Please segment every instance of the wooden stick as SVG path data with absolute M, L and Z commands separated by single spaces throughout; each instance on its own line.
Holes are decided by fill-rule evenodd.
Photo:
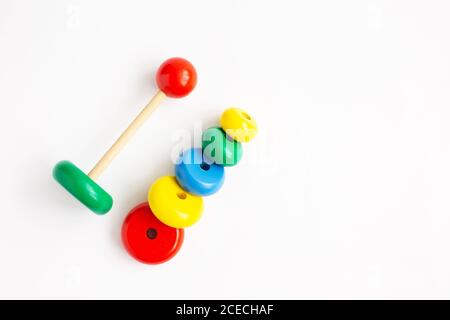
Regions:
M 101 174 L 108 166 L 114 158 L 122 149 L 135 133 L 149 117 L 152 113 L 159 105 L 166 96 L 162 91 L 158 91 L 155 95 L 138 115 L 109 149 L 97 163 L 89 173 L 88 176 L 94 180 L 98 178 Z

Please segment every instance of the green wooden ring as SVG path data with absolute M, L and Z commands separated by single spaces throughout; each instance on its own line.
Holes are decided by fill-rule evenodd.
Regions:
M 112 197 L 94 181 L 71 162 L 65 160 L 57 163 L 53 170 L 53 176 L 55 180 L 77 199 L 87 207 L 98 215 L 102 215 L 106 213 L 111 209 L 113 202 Z
M 241 143 L 227 136 L 225 132 L 222 128 L 218 127 L 212 127 L 204 131 L 202 135 L 202 146 L 203 152 L 205 157 L 211 160 L 217 164 L 223 166 L 234 166 L 241 160 L 243 152 Z

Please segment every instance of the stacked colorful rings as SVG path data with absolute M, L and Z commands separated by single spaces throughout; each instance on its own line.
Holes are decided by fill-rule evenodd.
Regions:
M 237 165 L 242 156 L 242 147 L 241 142 L 248 142 L 256 136 L 258 130 L 255 120 L 244 111 L 236 108 L 229 108 L 223 113 L 220 122 L 222 127 L 213 127 L 206 130 L 202 136 L 202 148 L 194 148 L 186 150 L 180 155 L 180 159 L 175 166 L 175 176 L 164 176 L 156 180 L 150 188 L 148 194 L 148 202 L 140 204 L 130 211 L 125 220 L 122 227 L 122 240 L 128 253 L 138 261 L 149 264 L 155 264 L 162 263 L 172 258 L 178 251 L 182 244 L 184 236 L 184 229 L 194 224 L 200 219 L 203 212 L 203 196 L 209 196 L 218 191 L 224 183 L 225 173 L 224 167 Z

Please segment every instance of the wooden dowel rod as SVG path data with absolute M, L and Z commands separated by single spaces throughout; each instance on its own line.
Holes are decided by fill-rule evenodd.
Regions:
M 138 115 L 130 124 L 122 134 L 102 157 L 88 174 L 89 177 L 94 180 L 98 178 L 101 174 L 109 165 L 114 158 L 122 149 L 135 133 L 149 117 L 154 110 L 158 107 L 161 102 L 166 96 L 162 91 L 158 91 L 155 95 L 150 101 Z

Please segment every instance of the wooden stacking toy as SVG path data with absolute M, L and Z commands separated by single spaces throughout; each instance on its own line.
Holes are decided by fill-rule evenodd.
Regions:
M 166 96 L 174 98 L 180 98 L 189 94 L 195 87 L 197 80 L 197 74 L 195 69 L 190 62 L 182 58 L 172 58 L 165 61 L 159 68 L 156 76 L 156 80 L 159 90 L 144 108 L 97 163 L 87 175 L 72 163 L 66 160 L 58 162 L 53 169 L 53 176 L 65 189 L 87 207 L 97 214 L 101 215 L 106 213 L 111 209 L 113 202 L 112 197 L 102 188 L 98 185 L 95 181 L 108 166 L 114 158 L 122 149 L 135 133 L 149 117 Z
M 175 165 L 175 176 L 163 176 L 156 180 L 150 188 L 148 194 L 148 201 L 138 205 L 129 212 L 122 226 L 122 241 L 128 253 L 138 261 L 148 264 L 155 264 L 162 263 L 170 259 L 180 250 L 184 237 L 184 228 L 191 226 L 199 220 L 203 211 L 203 196 L 208 196 L 218 191 L 224 183 L 224 167 L 237 165 L 242 156 L 242 149 L 241 142 L 248 142 L 254 138 L 257 132 L 257 126 L 255 120 L 242 110 L 235 108 L 230 108 L 223 113 L 221 119 L 221 127 L 212 127 L 203 132 L 202 139 L 202 148 L 192 148 L 184 151 Z

